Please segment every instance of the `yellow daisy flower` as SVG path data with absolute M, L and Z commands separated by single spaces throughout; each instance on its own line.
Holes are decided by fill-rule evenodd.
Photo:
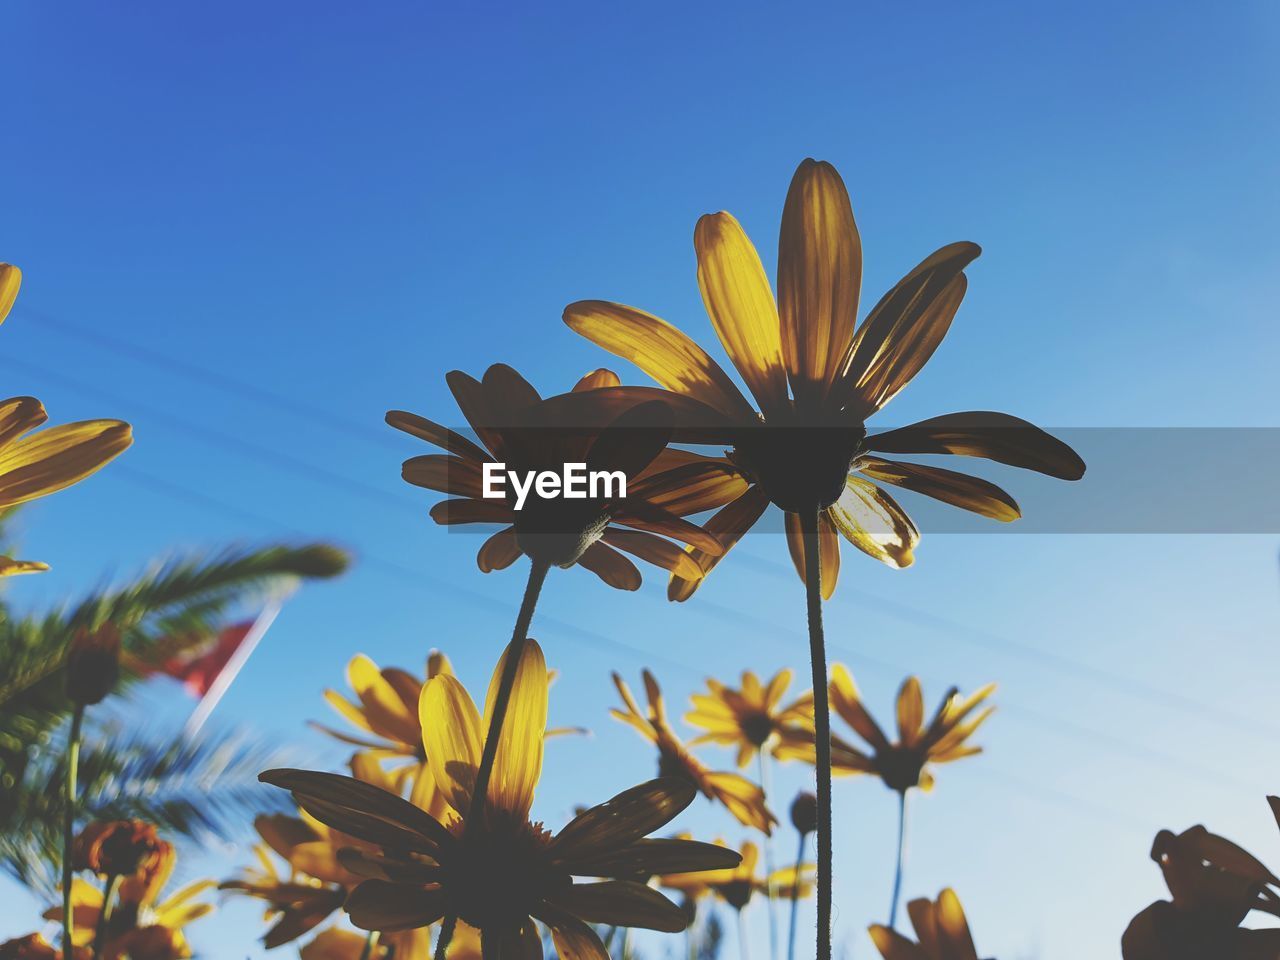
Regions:
M 678 892 L 695 901 L 707 895 L 714 895 L 739 911 L 745 908 L 756 893 L 787 900 L 811 896 L 814 885 L 814 865 L 807 863 L 775 870 L 767 876 L 758 876 L 756 872 L 759 860 L 759 850 L 755 842 L 745 841 L 740 848 L 741 862 L 735 867 L 695 874 L 679 873 L 661 875 L 656 879 L 660 886 Z M 720 839 L 717 844 L 724 845 Z
M 666 713 L 661 690 L 652 673 L 646 669 L 642 675 L 648 702 L 648 712 L 642 712 L 627 685 L 616 672 L 611 676 L 626 709 L 611 709 L 612 716 L 634 728 L 639 734 L 658 748 L 659 755 L 658 770 L 660 776 L 681 778 L 695 787 L 709 799 L 720 802 L 744 825 L 758 829 L 768 835 L 777 821 L 766 805 L 762 788 L 736 773 L 710 771 L 692 753 L 671 728 Z
M 33 430 L 47 421 L 48 416 L 39 400 L 31 397 L 14 397 L 0 402 L 0 510 L 51 494 L 74 484 L 95 472 L 126 449 L 132 442 L 130 425 L 119 420 L 95 420 L 61 425 L 33 434 Z M 17 296 L 21 282 L 21 270 L 12 264 L 0 263 L 0 323 L 6 318 Z M 0 577 L 48 570 L 48 564 L 0 556 Z
M 694 232 L 698 280 L 708 315 L 723 346 L 760 409 L 756 410 L 717 362 L 677 328 L 637 308 L 601 301 L 580 301 L 565 308 L 564 322 L 589 340 L 636 365 L 683 402 L 671 404 L 682 422 L 733 446 L 731 458 L 756 484 L 706 526 L 729 548 L 756 522 L 770 501 L 784 511 L 791 552 L 803 579 L 802 522 L 817 509 L 823 595 L 830 597 L 838 575 L 840 535 L 866 554 L 895 568 L 910 565 L 919 534 L 908 515 L 880 483 L 916 492 L 1004 522 L 1019 517 L 1018 505 L 1006 492 L 984 480 L 940 468 L 886 459 L 878 454 L 952 454 L 982 457 L 1066 479 L 1078 479 L 1085 466 L 1069 447 L 1020 418 L 985 412 L 950 414 L 870 437 L 864 425 L 920 371 L 944 337 L 966 291 L 965 267 L 981 253 L 973 243 L 954 243 L 931 254 L 884 296 L 855 331 L 863 253 L 845 185 L 832 165 L 807 159 L 796 170 L 783 209 L 775 298 L 759 256 L 737 220 L 725 211 L 701 217 Z M 675 574 L 669 589 L 673 600 L 687 599 L 701 581 Z M 692 552 L 706 572 L 720 557 Z
M 342 741 L 364 749 L 373 759 L 393 761 L 388 788 L 401 795 L 407 790 L 411 802 L 438 817 L 444 813 L 444 800 L 437 792 L 426 763 L 418 711 L 418 703 L 425 683 L 439 674 L 452 674 L 451 664 L 443 653 L 432 651 L 427 660 L 425 681 L 400 668 L 379 668 L 370 658 L 362 654 L 352 658 L 347 669 L 347 680 L 356 697 L 356 702 L 331 689 L 324 691 L 325 699 L 344 717 L 368 736 L 354 736 L 319 725 L 322 731 Z
M 266 771 L 261 780 L 290 790 L 301 807 L 332 827 L 382 849 L 380 854 L 355 849 L 341 854 L 344 867 L 369 877 L 351 893 L 345 906 L 355 926 L 384 933 L 419 928 L 456 918 L 479 930 L 487 949 L 500 956 L 541 960 L 542 950 L 534 919 L 549 927 L 560 955 L 585 960 L 607 960 L 608 952 L 590 925 L 598 923 L 676 931 L 685 929 L 685 913 L 655 891 L 629 878 L 671 870 L 717 869 L 736 864 L 737 854 L 706 843 L 643 839 L 682 811 L 696 795 L 689 783 L 663 778 L 640 785 L 582 813 L 554 835 L 528 817 L 540 773 L 546 726 L 548 678 L 541 650 L 533 640 L 509 647 L 495 670 L 485 708 L 490 710 L 507 656 L 518 656 L 507 721 L 500 732 L 492 776 L 476 817 L 470 817 L 472 793 L 488 724 L 456 677 L 439 674 L 425 686 L 420 706 L 425 751 L 432 775 L 453 813 L 446 824 L 391 793 L 344 776 L 295 770 Z M 579 883 L 574 877 L 601 878 L 601 882 Z
M 574 386 L 580 402 L 571 421 L 561 416 L 554 398 L 545 402 L 534 388 L 509 365 L 491 365 L 480 382 L 456 370 L 446 377 L 456 401 L 485 448 L 446 428 L 409 412 L 391 411 L 386 415 L 387 424 L 449 451 L 411 458 L 403 464 L 403 477 L 409 483 L 452 496 L 431 509 L 433 519 L 442 524 L 500 523 L 505 526 L 482 544 L 476 560 L 482 572 L 505 569 L 525 553 L 557 566 L 582 565 L 612 587 L 633 591 L 642 582 L 639 571 L 623 552 L 687 577 L 698 578 L 702 571 L 686 552 L 666 537 L 690 544 L 711 555 L 720 553 L 719 541 L 682 517 L 720 506 L 746 489 L 745 481 L 728 461 L 680 451 L 664 452 L 671 429 L 655 424 L 667 416 L 665 407 L 653 402 L 621 411 L 592 401 L 618 379 L 607 371 L 595 371 Z M 588 464 L 592 470 L 621 470 L 627 478 L 625 497 L 610 500 L 541 498 L 534 489 L 521 510 L 516 510 L 508 488 L 508 499 L 484 498 L 482 478 L 485 463 L 504 462 L 509 471 L 561 470 L 566 463 Z M 577 417 L 595 406 L 605 422 L 584 426 Z
M 742 671 L 741 689 L 733 689 L 711 678 L 707 678 L 708 694 L 696 694 L 692 696 L 695 709 L 685 714 L 685 721 L 708 732 L 691 740 L 691 745 L 709 742 L 729 746 L 737 746 L 737 766 L 743 767 L 766 746 L 775 752 L 783 742 L 811 742 L 814 735 L 813 698 L 810 691 L 783 707 L 781 701 L 791 681 L 793 671 L 783 668 L 765 686 L 752 671 Z
M 904 793 L 915 786 L 929 792 L 934 782 L 928 765 L 947 763 L 980 753 L 982 748 L 968 743 L 969 738 L 994 711 L 993 705 L 973 713 L 996 689 L 996 684 L 989 684 L 968 697 L 962 697 L 955 688 L 951 689 L 931 719 L 926 724 L 922 691 L 918 678 L 909 677 L 900 688 L 897 700 L 898 739 L 892 742 L 864 706 L 852 677 L 843 664 L 833 664 L 831 674 L 830 692 L 832 707 L 866 743 L 866 750 L 833 736 L 833 770 L 839 774 L 871 773 L 877 776 L 893 791 Z M 780 755 L 813 761 L 814 753 L 811 741 L 803 746 L 782 745 Z
M 907 908 L 918 942 L 914 942 L 882 925 L 873 925 L 870 929 L 871 937 L 884 960 L 977 960 L 978 956 L 961 903 L 955 893 L 949 888 L 943 890 L 935 902 L 927 899 L 920 899 L 909 902 Z

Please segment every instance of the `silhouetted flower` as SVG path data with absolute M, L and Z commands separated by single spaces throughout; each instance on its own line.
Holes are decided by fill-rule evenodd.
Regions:
M 79 629 L 72 640 L 66 663 L 67 696 L 75 705 L 90 706 L 99 703 L 113 691 L 118 681 L 121 641 L 119 632 L 112 624 L 106 623 L 93 630 L 86 628 Z
M 671 404 L 679 423 L 695 429 L 700 438 L 733 444 L 731 458 L 756 484 L 706 525 L 729 548 L 754 524 L 770 501 L 785 511 L 789 546 L 802 579 L 801 513 L 820 509 L 822 592 L 829 597 L 835 586 L 839 561 L 838 533 L 866 554 L 896 568 L 909 565 L 920 534 L 906 513 L 880 484 L 902 487 L 1001 521 L 1020 516 L 1016 502 L 988 481 L 947 470 L 883 458 L 877 454 L 954 454 L 982 457 L 1066 479 L 1079 479 L 1085 466 L 1069 447 L 1023 420 L 985 411 L 949 415 L 868 437 L 865 423 L 917 375 L 944 337 L 966 291 L 965 267 L 981 253 L 974 243 L 954 243 L 927 257 L 881 299 L 855 331 L 862 266 L 861 244 L 845 186 L 832 165 L 805 159 L 794 175 L 783 211 L 777 277 L 779 295 L 776 301 L 758 254 L 736 219 L 724 212 L 702 216 L 694 233 L 699 285 L 708 314 L 722 344 L 759 407 L 759 414 L 717 362 L 672 325 L 633 307 L 600 301 L 580 301 L 565 308 L 565 323 L 601 347 L 634 363 L 683 401 Z M 670 587 L 671 599 L 686 600 L 700 581 L 675 574 Z M 718 558 L 692 551 L 703 571 L 711 570 Z
M 670 870 L 718 869 L 737 863 L 737 855 L 707 843 L 643 839 L 684 809 L 696 794 L 691 785 L 671 778 L 649 781 L 583 813 L 555 835 L 527 819 L 541 768 L 546 719 L 548 678 L 540 647 L 531 640 L 521 646 L 507 721 L 500 734 L 492 778 L 478 817 L 470 821 L 471 794 L 487 728 L 469 695 L 453 676 L 438 675 L 425 686 L 421 703 L 424 746 L 431 772 L 454 813 L 448 826 L 391 793 L 344 776 L 290 770 L 267 771 L 260 779 L 292 791 L 300 806 L 331 827 L 382 849 L 381 854 L 352 849 L 342 857 L 346 868 L 369 877 L 352 892 L 345 906 L 354 925 L 366 930 L 394 931 L 425 927 L 445 917 L 457 917 L 479 930 L 484 941 L 501 957 L 541 957 L 541 943 L 532 919 L 546 923 L 562 956 L 598 960 L 608 955 L 591 922 L 676 931 L 685 929 L 685 913 L 656 892 L 630 878 Z M 490 703 L 504 666 L 500 660 L 490 690 Z M 578 883 L 574 876 L 602 878 L 604 882 Z
M 617 719 L 631 726 L 659 750 L 658 769 L 660 776 L 681 778 L 694 786 L 708 798 L 721 803 L 743 824 L 769 834 L 777 820 L 767 808 L 762 788 L 737 773 L 711 771 L 697 759 L 670 727 L 660 687 L 651 672 L 646 669 L 642 675 L 648 702 L 648 712 L 641 711 L 628 686 L 616 672 L 611 675 L 626 710 L 611 709 L 611 714 Z
M 807 864 L 775 870 L 766 877 L 756 875 L 760 852 L 754 842 L 746 841 L 740 847 L 741 862 L 735 867 L 695 874 L 663 874 L 656 879 L 660 886 L 680 892 L 693 901 L 712 893 L 737 910 L 745 908 L 755 894 L 760 893 L 787 900 L 793 897 L 808 897 L 813 891 L 813 864 Z
M 918 942 L 914 942 L 883 925 L 873 925 L 870 929 L 871 938 L 885 960 L 977 960 L 978 956 L 962 905 L 954 892 L 949 888 L 943 890 L 935 902 L 923 898 L 909 902 L 907 908 Z

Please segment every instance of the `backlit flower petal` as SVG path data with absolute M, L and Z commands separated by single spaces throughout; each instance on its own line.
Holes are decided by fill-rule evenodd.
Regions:
M 911 747 L 919 740 L 924 717 L 924 706 L 922 689 L 918 678 L 911 676 L 906 679 L 900 688 L 897 700 L 897 719 L 900 741 L 904 746 Z
M 977 954 L 962 906 L 954 891 L 948 888 L 943 890 L 938 898 L 937 909 L 937 921 L 945 956 L 950 960 L 978 960 Z
M 688 806 L 697 794 L 693 785 L 677 778 L 666 777 L 652 780 L 622 792 L 614 797 L 581 813 L 556 835 L 551 848 L 556 859 L 570 863 L 583 856 L 595 857 L 610 850 L 626 846 L 665 825 Z
M 451 454 L 480 463 L 491 461 L 492 457 L 488 453 L 466 437 L 415 414 L 405 411 L 393 410 L 386 413 L 385 420 L 392 427 L 424 440 L 446 450 Z
M 686 335 L 665 321 L 635 308 L 608 302 L 590 300 L 572 303 L 564 310 L 564 321 L 572 329 L 611 353 L 629 360 L 667 389 L 696 398 L 736 422 L 754 420 L 754 411 L 720 366 Z
M 598 368 L 583 376 L 572 388 L 573 392 L 581 392 L 596 389 L 621 386 L 621 381 L 617 374 L 605 368 Z
M 723 553 L 716 555 L 694 548 L 689 548 L 690 554 L 702 569 L 704 578 L 755 523 L 769 506 L 769 500 L 762 487 L 756 485 L 712 516 L 704 525 L 703 529 L 717 538 L 723 548 Z M 693 595 L 701 581 L 672 576 L 668 588 L 668 599 L 679 602 L 686 600 Z
M 519 660 L 505 718 L 501 730 L 487 796 L 488 808 L 507 814 L 516 822 L 525 822 L 532 804 L 535 788 L 541 773 L 548 710 L 548 677 L 542 650 L 534 640 L 525 640 L 519 650 Z M 488 731 L 506 659 L 514 654 L 509 644 L 495 669 L 488 692 L 482 730 Z
M 508 526 L 487 538 L 477 554 L 477 564 L 480 570 L 485 573 L 505 569 L 517 560 L 522 554 L 514 526 Z
M 130 446 L 132 438 L 130 425 L 116 420 L 93 420 L 55 426 L 18 439 L 0 448 L 0 507 L 8 507 L 64 489 L 95 472 Z
M 696 226 L 694 240 L 698 264 L 697 276 L 705 307 L 720 340 L 766 417 L 784 412 L 789 405 L 777 306 L 767 277 L 755 248 L 736 219 L 727 212 L 701 216 Z
M 590 883 L 576 883 L 548 894 L 546 898 L 586 922 L 616 926 L 648 929 L 674 933 L 683 931 L 688 926 L 688 918 L 681 909 L 661 894 L 647 886 L 633 881 L 616 880 Z
M 919 540 L 919 533 L 911 519 L 888 493 L 866 480 L 851 475 L 847 478 L 845 491 L 837 502 L 827 509 L 826 514 L 840 533 L 856 547 L 872 557 L 892 567 L 899 568 L 910 566 L 914 559 L 913 551 Z
M 353 925 L 360 929 L 393 932 L 426 926 L 440 919 L 444 914 L 446 902 L 444 891 L 439 888 L 425 888 L 420 885 L 400 884 L 377 880 L 366 880 L 354 889 L 347 898 L 345 908 Z
M 448 675 L 441 675 L 433 678 L 425 685 L 420 703 L 420 719 L 424 746 L 429 765 L 438 788 L 455 810 L 461 814 L 467 812 L 482 751 L 482 731 L 480 715 L 466 690 L 456 678 Z
M 830 599 L 834 592 L 838 579 L 840 567 L 839 542 L 835 527 L 825 510 L 819 517 L 819 563 L 821 592 L 824 599 Z M 804 554 L 802 520 L 799 514 L 785 513 L 784 526 L 788 547 L 796 570 L 802 582 L 806 581 Z
M 696 579 L 702 577 L 702 570 L 687 552 L 673 542 L 651 534 L 635 530 L 627 530 L 614 527 L 606 529 L 602 536 L 603 542 L 670 571 L 674 574 L 687 579 Z
M 21 270 L 12 264 L 0 263 L 0 324 L 6 319 L 16 299 L 21 283 Z
M 862 270 L 862 247 L 845 185 L 832 164 L 807 159 L 800 164 L 789 187 L 782 218 L 778 256 L 778 303 L 786 362 L 793 394 L 802 409 L 816 410 L 841 368 L 854 333 Z
M 0 448 L 47 421 L 47 413 L 39 400 L 33 397 L 21 396 L 8 399 L 0 403 Z
M 484 499 L 481 467 L 478 462 L 444 454 L 429 454 L 410 458 L 402 463 L 402 479 L 413 485 L 458 497 Z
M 640 572 L 633 563 L 617 551 L 601 542 L 596 542 L 589 547 L 578 561 L 579 565 L 589 570 L 610 586 L 620 589 L 631 591 L 638 589 L 642 582 Z
M 1018 505 L 1010 495 L 999 487 L 985 480 L 954 471 L 911 463 L 891 461 L 869 456 L 861 458 L 856 469 L 867 477 L 913 491 L 993 519 L 1008 522 L 1021 517 Z
M 559 960 L 610 960 L 608 952 L 599 937 L 592 928 L 566 911 L 553 905 L 544 903 L 539 907 L 536 916 L 550 927 Z

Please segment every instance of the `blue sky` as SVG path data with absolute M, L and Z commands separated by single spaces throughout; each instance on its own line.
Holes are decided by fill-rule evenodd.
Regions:
M 1249 2 L 1207 12 L 1161 4 L 826 6 L 801 13 L 772 5 L 504 6 L 501 5 L 19 5 L 7 13 L 4 258 L 24 267 L 24 292 L 2 332 L 6 391 L 39 395 L 56 421 L 116 415 L 134 423 L 137 444 L 113 469 L 25 513 L 25 550 L 55 570 L 9 587 L 19 607 L 72 595 L 169 549 L 286 537 L 335 539 L 360 559 L 341 583 L 306 590 L 290 604 L 215 716 L 336 764 L 342 755 L 305 728 L 354 651 L 418 670 L 429 647 L 444 648 L 473 689 L 486 681 L 515 611 L 522 574 L 475 571 L 476 538 L 443 534 L 424 515 L 431 498 L 399 481 L 399 460 L 422 451 L 380 423 L 393 406 L 456 422 L 443 373 L 507 361 L 552 393 L 606 358 L 559 323 L 563 304 L 589 296 L 636 303 L 712 344 L 693 275 L 692 226 L 702 212 L 731 209 L 772 264 L 785 185 L 805 155 L 833 161 L 849 185 L 865 248 L 864 304 L 943 242 L 969 238 L 984 245 L 953 332 L 923 373 L 884 415 L 896 423 L 958 409 L 1005 409 L 1048 426 L 1276 426 L 1277 123 L 1273 100 L 1280 27 L 1275 6 Z M 1280 787 L 1260 761 L 1275 743 L 1273 642 L 1279 625 L 1275 536 L 927 536 L 914 569 L 898 574 L 847 553 L 841 588 L 827 613 L 833 658 L 847 661 L 883 716 L 903 675 L 920 674 L 929 696 L 998 679 L 1000 711 L 984 733 L 988 755 L 940 771 L 938 791 L 916 804 L 907 896 L 957 887 L 986 956 L 1114 956 L 1126 921 L 1164 889 L 1147 852 L 1156 829 L 1202 822 L 1280 863 L 1280 843 L 1262 797 Z M 536 811 L 552 824 L 652 773 L 645 745 L 607 717 L 610 671 L 653 667 L 678 702 L 709 676 L 805 666 L 801 592 L 778 537 L 749 538 L 689 605 L 670 606 L 655 574 L 638 595 L 615 594 L 581 571 L 554 574 L 533 631 L 562 675 L 552 694 L 553 721 L 591 726 L 595 736 L 552 745 Z M 894 798 L 874 782 L 837 783 L 837 938 L 854 958 L 872 954 L 862 929 L 887 909 Z M 191 932 L 204 955 L 260 956 L 258 913 L 242 904 Z M 721 813 L 700 802 L 684 822 L 701 833 L 737 836 Z M 227 871 L 235 852 L 215 850 L 185 866 L 186 875 Z M 0 935 L 29 930 L 25 906 L 0 918 Z M 804 771 L 782 769 L 776 805 L 785 806 Z M 1177 496 L 1176 472 L 1134 480 Z M 1019 492 L 1015 474 L 987 472 Z

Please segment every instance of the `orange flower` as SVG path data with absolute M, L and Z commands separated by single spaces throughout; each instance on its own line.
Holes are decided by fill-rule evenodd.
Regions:
M 154 825 L 136 819 L 124 821 L 94 822 L 86 826 L 75 840 L 72 851 L 73 869 L 88 870 L 104 876 L 155 876 L 172 852 L 171 845 L 160 839 Z

